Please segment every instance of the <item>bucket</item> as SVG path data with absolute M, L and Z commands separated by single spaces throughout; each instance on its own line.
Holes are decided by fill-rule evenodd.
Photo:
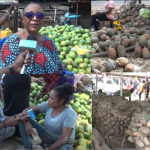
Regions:
M 64 22 L 66 18 L 65 16 L 61 17 L 60 18 L 60 22 Z

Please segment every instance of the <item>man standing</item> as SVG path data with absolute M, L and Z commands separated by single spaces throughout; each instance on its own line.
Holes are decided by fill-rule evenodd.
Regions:
M 148 98 L 149 90 L 149 82 L 147 77 L 146 80 L 146 93 L 145 102 Z
M 145 88 L 145 81 L 143 79 L 143 83 L 140 89 L 139 98 L 140 101 L 141 99 L 141 95 L 143 92 Z

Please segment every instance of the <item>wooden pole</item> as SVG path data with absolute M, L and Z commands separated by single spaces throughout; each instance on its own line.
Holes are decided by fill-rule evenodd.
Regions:
M 122 91 L 123 87 L 123 71 L 121 71 L 120 84 L 120 95 L 122 98 L 122 93 L 123 89 Z
M 14 33 L 18 32 L 18 5 L 16 5 L 14 9 L 14 28 L 13 26 L 14 30 Z
M 96 96 L 98 94 L 97 89 L 97 72 L 96 75 Z
M 76 11 L 76 29 L 78 25 L 78 0 L 77 0 Z

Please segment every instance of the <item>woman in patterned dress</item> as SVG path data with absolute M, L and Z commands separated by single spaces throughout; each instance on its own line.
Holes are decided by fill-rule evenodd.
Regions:
M 35 3 L 31 3 L 26 6 L 24 10 L 24 14 L 23 21 L 25 28 L 25 29 L 19 32 L 13 34 L 8 37 L 4 43 L 1 50 L 0 55 L 0 69 L 2 69 L 12 64 L 13 64 L 17 57 L 21 52 L 19 49 L 19 43 L 21 39 L 27 39 L 28 35 L 33 34 L 36 38 L 36 40 L 40 48 L 40 52 L 36 55 L 32 55 L 31 61 L 31 65 L 26 69 L 25 74 L 61 74 L 66 70 L 65 66 L 61 61 L 58 54 L 57 48 L 55 44 L 49 37 L 41 35 L 39 32 L 42 26 L 44 18 L 44 14 L 42 9 L 39 5 Z

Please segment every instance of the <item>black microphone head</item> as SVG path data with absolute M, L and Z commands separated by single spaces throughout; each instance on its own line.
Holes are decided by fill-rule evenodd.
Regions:
M 35 35 L 30 34 L 27 38 L 27 40 L 35 40 L 36 42 L 36 38 Z

